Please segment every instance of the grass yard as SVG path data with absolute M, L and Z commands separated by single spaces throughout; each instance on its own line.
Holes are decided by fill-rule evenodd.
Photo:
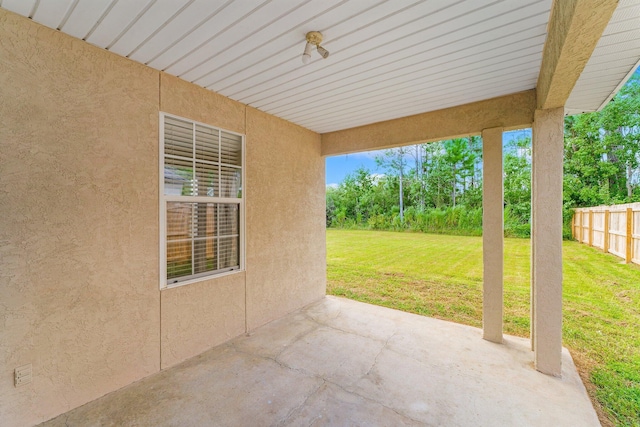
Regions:
M 328 293 L 370 303 L 479 327 L 482 321 L 482 238 L 413 233 L 340 230 L 328 229 L 327 237 Z M 620 259 L 578 243 L 567 241 L 564 245 L 563 330 L 564 344 L 570 351 L 597 409 L 603 425 L 640 426 L 640 266 L 622 264 Z M 504 278 L 505 330 L 508 334 L 528 337 L 529 332 L 529 315 L 530 241 L 525 239 L 505 239 L 505 274 Z

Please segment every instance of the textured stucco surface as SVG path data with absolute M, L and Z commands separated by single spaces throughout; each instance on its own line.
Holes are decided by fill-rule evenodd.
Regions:
M 483 129 L 482 136 L 483 149 L 482 153 L 483 163 L 483 218 L 482 222 L 483 236 L 483 338 L 496 343 L 501 343 L 503 339 L 503 302 L 504 224 L 503 205 L 504 197 L 503 174 L 503 135 L 502 128 Z
M 324 160 L 321 156 L 320 136 L 310 131 L 252 108 L 248 108 L 246 134 L 247 141 L 246 160 L 249 166 L 246 172 L 247 186 L 246 213 L 247 231 L 247 323 L 249 330 L 259 326 L 323 297 L 326 291 L 325 206 Z
M 218 278 L 162 291 L 161 336 L 162 336 L 161 363 L 163 369 L 200 353 L 229 339 L 245 332 L 245 273 L 241 272 Z M 241 133 L 245 132 L 245 109 L 244 105 L 165 73 L 160 73 L 160 110 L 225 129 Z
M 28 425 L 54 416 L 159 370 L 158 222 L 158 146 L 158 72 L 100 50 L 80 41 L 0 10 L 0 275 L 0 425 Z M 29 363 L 33 364 L 33 383 L 17 388 L 13 384 L 13 368 Z
M 554 0 L 548 27 L 548 36 L 545 43 L 541 68 L 537 83 L 537 108 L 544 109 L 563 107 L 611 18 L 618 4 L 618 0 Z
M 161 364 L 163 369 L 198 354 L 245 332 L 245 272 L 239 272 L 234 274 L 171 289 L 163 290 L 161 294 L 162 311 L 161 316 Z
M 161 82 L 160 99 L 160 111 L 181 116 L 228 130 L 240 133 L 245 133 L 245 105 L 165 73 L 160 73 Z
M 326 156 L 386 148 L 423 142 L 428 142 L 480 133 L 485 129 L 499 127 L 507 129 L 527 127 L 532 123 L 536 100 L 535 90 L 528 91 L 445 109 L 334 132 L 322 134 L 322 154 Z
M 562 344 L 562 196 L 564 133 L 564 108 L 557 108 L 549 110 L 536 110 L 532 133 L 532 203 L 531 238 L 532 252 L 531 257 L 532 273 L 531 278 L 532 300 L 532 335 L 535 354 L 535 364 L 537 369 L 546 374 L 557 376 L 562 374 L 561 360 Z
M 31 425 L 55 416 L 197 354 L 245 332 L 248 320 L 255 326 L 289 313 L 322 297 L 325 291 L 324 161 L 320 153 L 320 135 L 257 111 L 249 112 L 252 129 L 246 139 L 246 271 L 169 290 L 159 291 L 158 150 L 160 110 L 241 133 L 249 129 L 246 107 L 214 93 L 120 57 L 6 11 L 0 11 L 0 297 L 0 425 Z M 14 368 L 33 363 L 33 383 L 17 388 L 13 384 Z

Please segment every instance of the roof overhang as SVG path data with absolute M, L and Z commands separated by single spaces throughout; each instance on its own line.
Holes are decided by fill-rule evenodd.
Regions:
M 568 115 L 601 110 L 615 95 L 640 65 L 640 0 L 620 0 L 610 20 L 598 41 L 585 67 L 577 81 L 565 105 L 565 111 Z
M 126 0 L 1 0 L 0 6 L 107 50 L 155 68 L 323 134 L 468 105 L 537 89 L 537 107 L 566 106 L 569 113 L 600 109 L 623 84 L 640 60 L 640 0 L 452 0 L 332 0 L 314 1 L 292 0 L 245 0 L 238 2 L 223 0 Z M 307 31 L 323 31 L 323 46 L 332 53 L 326 60 L 314 54 L 311 63 L 304 66 L 301 59 Z

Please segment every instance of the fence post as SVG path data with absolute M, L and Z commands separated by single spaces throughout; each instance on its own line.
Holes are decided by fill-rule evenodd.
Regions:
M 578 234 L 577 238 L 578 242 L 582 243 L 582 239 L 583 221 L 583 210 L 579 211 L 580 217 L 579 225 L 578 230 Z
M 608 253 L 609 249 L 609 228 L 610 212 L 607 208 L 604 212 L 604 234 L 603 249 L 604 253 Z
M 589 246 L 593 246 L 593 237 L 594 229 L 593 220 L 594 216 L 593 214 L 593 210 L 589 209 L 589 214 L 588 212 L 589 217 L 589 221 L 588 238 L 588 242 Z
M 627 208 L 626 213 L 626 220 L 627 225 L 626 230 L 626 255 L 625 259 L 626 263 L 631 263 L 632 257 L 632 241 L 633 243 L 632 235 L 633 227 L 632 229 L 633 209 L 631 208 Z

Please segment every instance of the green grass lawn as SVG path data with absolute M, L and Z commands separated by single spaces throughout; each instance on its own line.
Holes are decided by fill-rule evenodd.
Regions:
M 327 235 L 328 293 L 393 308 L 479 327 L 482 321 L 482 238 L 412 233 L 338 230 L 329 228 Z M 620 259 L 575 242 L 565 241 L 564 245 L 563 326 L 564 345 L 569 349 L 598 411 L 603 425 L 640 426 L 640 267 L 635 265 L 625 265 Z M 505 333 L 527 337 L 529 333 L 530 255 L 530 241 L 526 239 L 505 239 L 505 274 L 504 279 Z

